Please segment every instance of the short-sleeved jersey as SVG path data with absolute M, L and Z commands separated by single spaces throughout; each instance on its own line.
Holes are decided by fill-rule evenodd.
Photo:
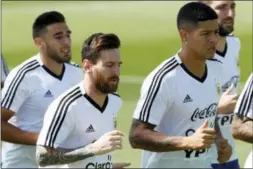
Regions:
M 101 107 L 90 97 L 86 93 L 84 87 L 84 83 L 83 81 L 76 86 L 70 89 L 56 99 L 49 107 L 45 115 L 43 126 L 38 139 L 37 145 L 56 148 L 61 147 L 61 148 L 72 149 L 83 147 L 99 139 L 102 135 L 115 129 L 114 124 L 114 118 L 119 111 L 122 104 L 121 98 L 116 94 L 108 94 L 106 98 L 102 107 Z M 70 168 L 102 168 L 102 166 L 108 168 L 112 168 L 112 153 L 92 157 L 73 163 L 66 165 Z
M 233 36 L 227 36 L 226 38 L 226 42 L 224 52 L 219 52 L 217 51 L 214 58 L 215 58 L 221 61 L 223 66 L 222 85 L 221 84 L 222 90 L 222 92 L 224 92 L 232 85 L 234 86 L 232 91 L 231 94 L 234 94 L 238 92 L 239 82 L 240 76 L 239 63 L 240 45 L 240 41 L 237 37 Z M 223 137 L 227 139 L 230 145 L 232 146 L 233 150 L 232 156 L 230 157 L 229 161 L 232 161 L 238 159 L 238 156 L 235 149 L 235 141 L 232 135 L 232 131 L 231 129 L 233 117 L 234 115 L 232 111 L 231 114 L 218 114 L 218 121 Z M 219 163 L 217 160 L 218 156 L 216 151 L 214 151 L 213 159 L 213 163 Z M 216 147 L 212 147 L 215 148 L 216 150 Z
M 162 63 L 155 70 L 150 73 L 144 81 L 141 89 L 141 93 L 134 114 L 133 118 L 156 125 L 155 130 L 163 133 L 169 136 L 191 136 L 204 122 L 207 118 L 210 127 L 214 127 L 214 122 L 216 115 L 216 110 L 220 95 L 220 79 L 218 75 L 222 70 L 221 63 L 216 60 L 211 60 L 206 62 L 205 73 L 203 77 L 199 78 L 192 74 L 181 61 L 179 56 L 175 55 Z M 197 167 L 201 168 L 209 166 L 207 149 L 205 149 L 196 151 L 190 150 L 159 153 L 155 152 L 143 151 L 142 158 L 142 168 L 173 168 L 177 167 L 181 168 L 186 167 L 193 168 Z
M 4 82 L 9 72 L 8 68 L 5 61 L 4 57 L 1 55 L 1 83 L 5 83 Z
M 4 87 L 2 91 L 2 96 L 1 107 L 8 109 L 14 112 L 14 115 L 10 118 L 9 123 L 25 131 L 34 132 L 39 133 L 42 126 L 44 115 L 47 109 L 49 104 L 58 96 L 71 87 L 77 84 L 81 80 L 83 79 L 83 73 L 82 69 L 72 65 L 65 63 L 63 69 L 62 74 L 58 76 L 51 72 L 47 67 L 43 65 L 39 54 L 38 54 L 25 61 L 13 69 L 9 74 L 5 82 Z M 3 163 L 8 158 L 19 158 L 8 154 L 14 152 L 12 151 L 21 145 L 6 142 L 3 142 Z M 29 154 L 27 151 L 27 159 L 32 159 L 36 165 L 35 152 L 30 152 Z M 36 146 L 33 146 L 35 151 Z
M 248 79 L 242 92 L 241 93 L 236 105 L 235 111 L 234 113 L 238 116 L 243 117 L 247 117 L 251 119 L 253 119 L 253 74 L 252 72 Z

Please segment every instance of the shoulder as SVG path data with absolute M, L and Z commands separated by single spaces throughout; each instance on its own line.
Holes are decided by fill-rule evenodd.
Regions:
M 208 69 L 211 69 L 209 70 L 220 72 L 218 71 L 223 71 L 223 62 L 218 59 L 214 58 L 210 59 L 209 58 L 206 62 Z
M 224 63 L 220 60 L 216 58 L 210 58 L 212 59 L 208 59 L 207 62 L 209 64 L 222 64 Z
M 71 63 L 65 63 L 65 65 L 67 72 L 67 76 L 68 76 L 73 79 L 73 78 L 79 80 L 81 80 L 83 77 L 84 72 L 83 71 L 81 67 L 79 65 Z
M 66 61 L 65 66 L 69 71 L 80 73 L 83 73 L 82 68 L 77 64 L 73 62 L 69 63 L 68 64 Z
M 54 104 L 60 106 L 66 107 L 66 106 L 71 104 L 77 100 L 83 95 L 81 91 L 79 84 L 80 85 L 79 83 L 78 83 L 61 94 L 54 100 L 52 104 Z
M 159 65 L 145 78 L 144 83 L 145 84 L 149 84 L 154 83 L 158 84 L 171 79 L 175 78 L 177 70 L 177 68 L 180 64 L 180 63 L 175 56 L 172 57 L 164 61 Z
M 66 62 L 67 65 L 79 68 L 80 68 L 82 67 L 78 64 L 74 62 Z
M 27 74 L 31 73 L 29 72 L 33 72 L 37 70 L 39 69 L 37 68 L 41 68 L 41 66 L 36 57 L 37 56 L 34 56 L 30 58 L 21 63 L 11 70 L 7 78 L 10 80 L 15 79 L 19 79 L 19 81 L 26 79 L 28 77 Z
M 118 98 L 119 100 L 121 98 L 119 94 L 120 93 L 115 92 L 114 93 L 110 93 L 111 96 L 114 97 Z
M 115 92 L 116 93 L 112 93 L 108 94 L 109 99 L 111 99 L 115 102 L 121 103 L 122 101 L 122 100 L 119 94 Z
M 226 38 L 229 45 L 233 47 L 232 48 L 238 47 L 240 50 L 241 44 L 239 37 L 232 35 L 228 35 Z

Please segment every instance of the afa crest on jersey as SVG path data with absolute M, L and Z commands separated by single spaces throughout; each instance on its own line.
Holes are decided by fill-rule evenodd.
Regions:
M 216 78 L 216 83 L 215 81 L 216 85 L 216 90 L 219 95 L 221 94 L 221 86 L 218 80 Z

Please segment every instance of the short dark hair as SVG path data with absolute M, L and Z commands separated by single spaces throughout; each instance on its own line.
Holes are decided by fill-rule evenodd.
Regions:
M 119 48 L 121 43 L 119 37 L 116 35 L 112 33 L 107 34 L 101 33 L 94 33 L 85 40 L 82 46 L 81 57 L 82 55 L 82 61 L 85 59 L 92 61 L 93 63 L 97 63 L 96 62 L 99 57 L 99 52 L 103 50 Z
M 208 4 L 212 3 L 212 0 L 199 0 L 197 1 L 203 3 Z
M 33 32 L 33 38 L 35 38 L 41 35 L 42 32 L 44 32 L 46 27 L 52 24 L 59 23 L 65 23 L 65 18 L 60 12 L 54 11 L 51 11 L 43 13 L 36 18 L 33 24 L 33 28 L 32 26 Z
M 189 25 L 197 26 L 198 24 L 198 22 L 204 21 L 217 19 L 218 17 L 216 13 L 212 8 L 205 4 L 200 2 L 191 2 L 186 4 L 182 7 L 180 9 L 177 16 L 177 27 L 178 29 L 182 29 L 184 26 Z

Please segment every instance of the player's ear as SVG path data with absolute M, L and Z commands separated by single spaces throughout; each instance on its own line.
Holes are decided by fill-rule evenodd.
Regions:
M 92 65 L 91 61 L 87 59 L 85 59 L 82 61 L 82 65 L 83 71 L 87 73 L 91 71 Z
M 187 43 L 188 39 L 188 35 L 187 31 L 186 31 L 182 29 L 180 29 L 179 32 L 181 39 L 183 43 Z
M 45 45 L 45 44 L 42 38 L 38 37 L 36 38 L 34 38 L 34 42 L 36 46 L 40 49 Z

